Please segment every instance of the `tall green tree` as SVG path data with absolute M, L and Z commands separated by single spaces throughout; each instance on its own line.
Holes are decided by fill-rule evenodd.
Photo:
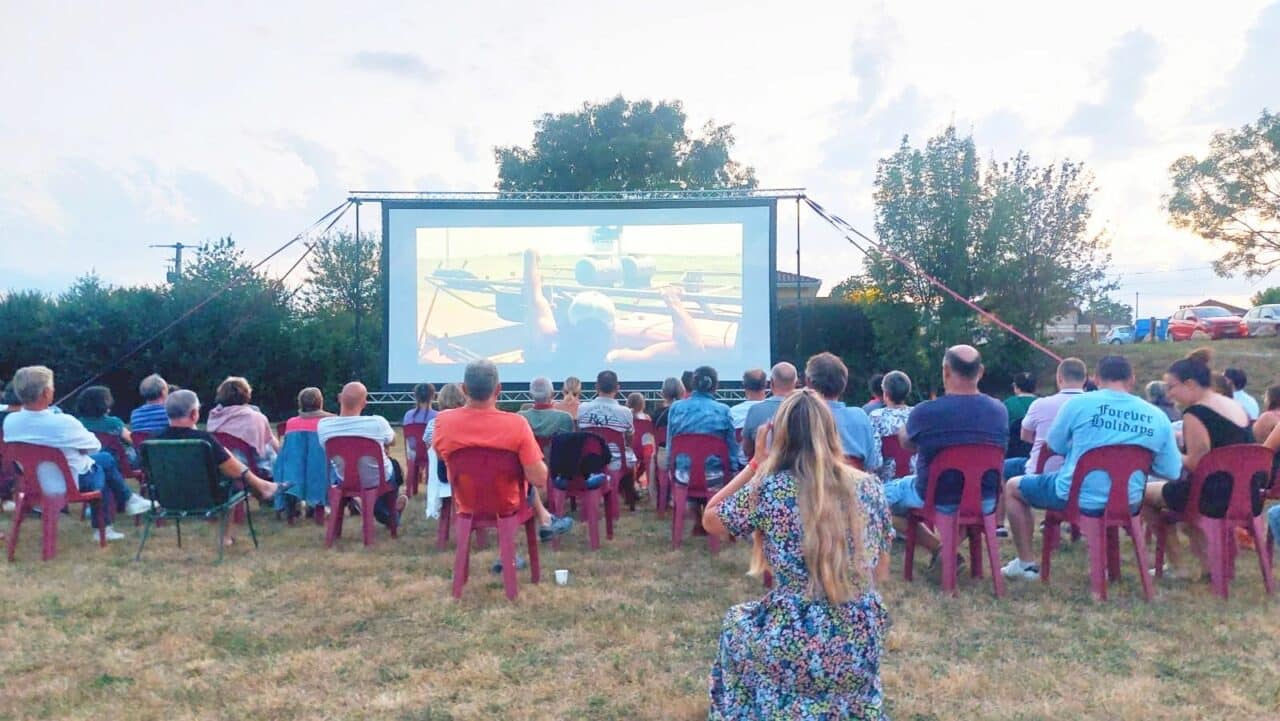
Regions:
M 1225 246 L 1225 252 L 1214 264 L 1216 272 L 1225 277 L 1238 271 L 1255 278 L 1264 276 L 1280 264 L 1280 116 L 1263 110 L 1259 119 L 1240 128 L 1218 132 L 1211 140 L 1208 154 L 1201 158 L 1189 155 L 1178 158 L 1169 170 L 1174 189 L 1165 199 L 1166 208 L 1173 226 L 1189 229 L 1213 243 Z
M 1088 232 L 1093 184 L 1083 165 L 1069 161 L 1037 167 L 1022 151 L 1006 162 L 992 162 L 984 168 L 972 138 L 949 127 L 917 149 L 905 137 L 897 151 L 877 164 L 875 230 L 885 249 L 910 260 L 921 270 L 1033 337 L 1042 335 L 1044 326 L 1066 308 L 1103 295 L 1110 287 L 1103 278 L 1109 259 L 1106 237 Z M 889 254 L 872 250 L 865 273 L 836 285 L 842 295 L 858 301 L 871 298 L 870 289 L 878 290 L 882 301 L 914 309 L 923 329 L 922 348 L 933 371 L 945 346 L 959 342 L 983 343 L 990 365 L 998 361 L 1013 368 L 1027 368 L 1034 351 L 1024 342 L 987 323 L 970 308 L 932 285 L 924 278 L 903 269 Z
M 529 147 L 511 146 L 494 148 L 499 177 L 496 186 L 499 190 L 526 191 L 565 191 L 672 190 L 707 188 L 754 188 L 757 183 L 753 169 L 734 160 L 730 155 L 735 142 L 730 125 L 705 124 L 699 136 L 691 137 L 686 130 L 686 115 L 679 101 L 629 101 L 620 96 L 602 103 L 586 103 L 577 111 L 544 115 L 536 121 L 533 141 Z
M 1280 287 L 1273 286 L 1262 290 L 1256 293 L 1251 297 L 1250 301 L 1252 305 L 1280 304 Z
M 380 241 L 374 235 L 339 232 L 315 240 L 305 267 L 310 277 L 300 291 L 300 299 L 305 310 L 313 317 L 348 316 L 351 320 L 351 349 L 350 360 L 352 376 L 358 378 L 365 369 L 366 357 L 362 327 L 370 320 L 376 321 L 381 318 L 382 300 L 382 284 L 380 278 Z

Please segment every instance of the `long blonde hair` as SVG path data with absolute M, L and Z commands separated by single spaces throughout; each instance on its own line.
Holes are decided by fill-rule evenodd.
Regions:
M 781 471 L 788 471 L 796 482 L 797 508 L 802 525 L 802 551 L 809 575 L 807 591 L 810 597 L 834 603 L 846 602 L 856 597 L 864 585 L 867 574 L 862 540 L 866 513 L 859 500 L 860 473 L 846 463 L 834 418 L 825 401 L 810 389 L 790 394 L 783 402 L 773 424 L 773 442 L 769 454 L 761 464 L 753 484 L 753 495 L 758 493 L 761 479 Z M 763 536 L 758 530 L 753 539 L 751 575 L 761 575 L 767 568 L 763 546 Z

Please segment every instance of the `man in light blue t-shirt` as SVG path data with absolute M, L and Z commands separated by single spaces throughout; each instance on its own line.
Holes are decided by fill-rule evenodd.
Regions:
M 1099 391 L 1082 394 L 1068 401 L 1057 414 L 1046 440 L 1046 447 L 1067 458 L 1058 472 L 1026 475 L 1009 480 L 1005 494 L 1009 527 L 1019 555 L 1002 569 L 1006 578 L 1039 578 L 1040 570 L 1032 549 L 1034 522 L 1031 509 L 1065 510 L 1076 465 L 1086 452 L 1100 447 L 1116 445 L 1137 445 L 1153 450 L 1152 474 L 1166 478 L 1178 478 L 1181 472 L 1181 455 L 1176 444 L 1171 423 L 1163 412 L 1131 393 L 1134 379 L 1130 363 L 1122 356 L 1107 356 L 1100 361 L 1097 368 Z M 1087 515 L 1100 515 L 1107 502 L 1111 481 L 1103 472 L 1094 472 L 1085 477 L 1080 490 L 1080 510 Z M 1127 480 L 1130 512 L 1136 514 L 1140 508 L 1148 474 L 1137 472 Z

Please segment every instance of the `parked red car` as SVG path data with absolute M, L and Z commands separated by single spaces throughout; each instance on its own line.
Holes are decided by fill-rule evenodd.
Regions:
M 1225 309 L 1213 306 L 1203 306 L 1179 310 L 1170 319 L 1168 329 L 1169 337 L 1175 341 L 1189 340 L 1197 333 L 1203 334 L 1213 340 L 1243 337 L 1245 333 L 1242 318 L 1229 312 Z

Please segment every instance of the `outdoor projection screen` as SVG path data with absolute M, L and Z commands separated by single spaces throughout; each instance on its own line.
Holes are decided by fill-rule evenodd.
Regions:
M 544 375 L 558 381 L 572 374 L 589 382 L 605 367 L 617 371 L 624 382 L 657 382 L 703 363 L 715 366 L 725 380 L 737 379 L 748 368 L 769 366 L 771 358 L 771 326 L 776 206 L 771 198 L 721 201 L 531 203 L 515 201 L 383 201 L 383 220 L 388 384 L 457 382 L 467 362 L 486 357 L 499 365 L 502 382 L 515 386 Z

